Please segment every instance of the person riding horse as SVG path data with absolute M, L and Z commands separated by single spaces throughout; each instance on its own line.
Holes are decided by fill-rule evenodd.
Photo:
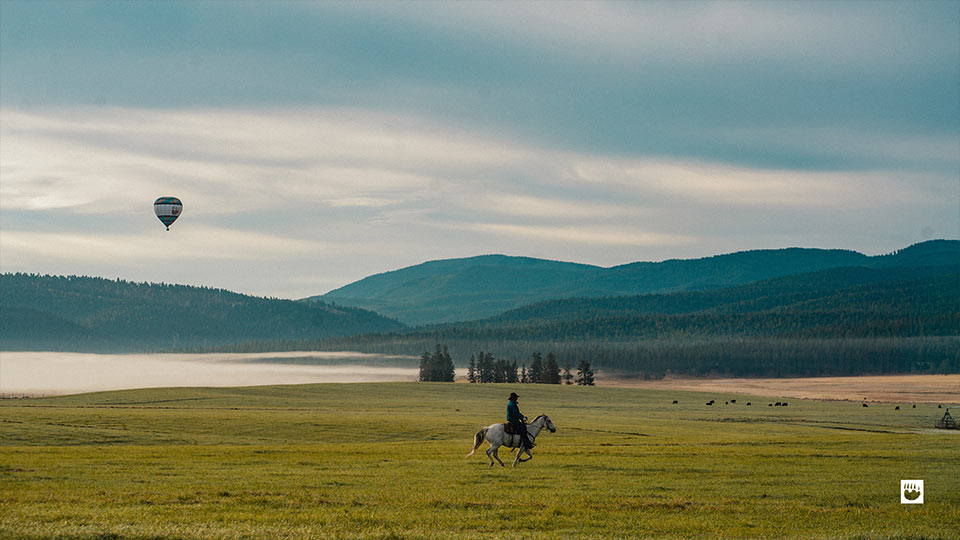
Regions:
M 511 426 L 521 437 L 523 447 L 529 449 L 534 447 L 534 444 L 529 440 L 525 422 L 527 418 L 521 414 L 517 402 L 519 396 L 515 393 L 511 393 L 508 400 L 507 409 L 507 421 Z

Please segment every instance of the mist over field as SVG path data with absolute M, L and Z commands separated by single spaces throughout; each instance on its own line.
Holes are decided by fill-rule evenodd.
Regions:
M 417 377 L 416 358 L 411 357 L 343 352 L 331 352 L 247 354 L 97 354 L 50 352 L 21 352 L 5 351 L 0 354 L 0 395 L 54 395 L 133 388 L 172 387 L 223 387 L 279 384 L 414 381 Z

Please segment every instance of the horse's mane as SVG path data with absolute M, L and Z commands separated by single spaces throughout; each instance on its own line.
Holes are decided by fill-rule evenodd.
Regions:
M 533 423 L 542 418 L 546 416 L 545 414 L 541 414 L 537 416 L 531 423 Z

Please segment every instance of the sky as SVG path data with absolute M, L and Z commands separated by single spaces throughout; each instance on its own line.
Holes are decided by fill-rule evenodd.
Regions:
M 609 266 L 639 261 L 696 258 L 743 250 L 794 247 L 841 248 L 876 255 L 934 238 L 960 238 L 960 2 L 492 2 L 232 2 L 216 1 L 110 2 L 1 0 L 0 5 L 0 271 L 82 275 L 217 287 L 260 296 L 299 298 L 320 294 L 370 275 L 431 260 L 497 253 Z M 168 232 L 153 214 L 152 202 L 161 195 L 181 198 L 184 213 Z

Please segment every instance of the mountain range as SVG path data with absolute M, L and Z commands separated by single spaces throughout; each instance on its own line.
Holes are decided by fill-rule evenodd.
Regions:
M 610 268 L 521 257 L 494 255 L 432 262 L 369 277 L 322 296 L 300 301 L 255 297 L 219 289 L 85 277 L 26 274 L 0 274 L 0 350 L 142 351 L 233 347 L 237 350 L 328 349 L 415 354 L 447 342 L 460 363 L 477 349 L 515 357 L 527 350 L 549 350 L 624 366 L 637 366 L 637 347 L 658 347 L 658 356 L 676 358 L 688 353 L 689 344 L 724 341 L 725 358 L 755 354 L 755 363 L 744 372 L 765 373 L 769 355 L 794 357 L 794 373 L 802 373 L 811 359 L 823 358 L 823 340 L 855 340 L 853 351 L 831 353 L 841 364 L 823 372 L 840 372 L 852 353 L 865 358 L 856 362 L 867 372 L 876 367 L 869 358 L 898 359 L 894 371 L 917 365 L 953 366 L 960 325 L 960 241 L 940 240 L 915 245 L 888 255 L 871 257 L 851 251 L 798 249 L 748 251 L 701 259 L 629 264 Z M 695 373 L 722 349 L 714 345 L 690 357 Z M 778 353 L 750 341 L 731 349 L 730 340 L 776 340 Z M 864 346 L 864 340 L 887 340 L 883 350 Z M 373 307 L 389 317 L 363 308 Z
M 799 248 L 746 251 L 698 259 L 639 262 L 607 268 L 596 266 L 523 257 L 492 255 L 433 261 L 368 277 L 321 295 L 307 298 L 307 302 L 320 301 L 372 310 L 410 325 L 421 325 L 482 319 L 540 301 L 579 297 L 625 296 L 682 291 L 699 291 L 726 288 L 773 278 L 843 267 L 881 268 L 960 265 L 960 240 L 935 240 L 913 245 L 888 255 L 868 256 L 854 251 Z

